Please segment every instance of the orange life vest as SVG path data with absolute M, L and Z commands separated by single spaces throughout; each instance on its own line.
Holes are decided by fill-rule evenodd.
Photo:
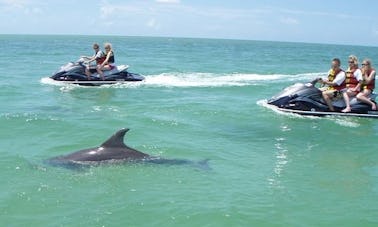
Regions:
M 374 79 L 369 82 L 371 83 L 366 84 L 364 83 L 362 87 L 362 91 L 364 89 L 374 90 L 375 86 L 375 76 Z M 372 71 L 376 71 L 374 70 L 376 69 L 372 68 L 371 69 L 367 71 L 365 75 L 368 76 L 370 75 Z
M 101 65 L 106 59 L 106 55 L 101 51 L 102 53 L 102 57 L 98 58 L 96 58 L 96 63 L 97 65 Z
M 337 75 L 342 71 L 344 70 L 340 69 L 339 69 L 336 71 L 332 69 L 331 69 L 329 74 L 328 76 L 328 80 L 329 82 L 333 82 Z M 339 91 L 345 88 L 346 84 L 345 85 L 345 80 L 339 85 L 337 85 L 329 86 L 330 89 L 333 89 Z
M 359 68 L 350 69 L 349 67 L 346 73 L 345 86 L 348 88 L 353 88 L 357 86 L 359 82 L 355 76 L 354 77 L 354 72 Z

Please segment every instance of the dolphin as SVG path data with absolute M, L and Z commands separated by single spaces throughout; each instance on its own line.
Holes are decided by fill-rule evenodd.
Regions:
M 123 128 L 115 133 L 107 140 L 97 147 L 80 150 L 70 154 L 54 157 L 47 160 L 47 163 L 56 166 L 61 166 L 69 168 L 72 168 L 93 166 L 106 163 L 142 162 L 158 164 L 179 165 L 190 165 L 204 169 L 209 169 L 208 164 L 208 159 L 198 162 L 194 162 L 189 160 L 179 159 L 166 159 L 156 156 L 151 156 L 128 146 L 124 142 L 124 136 L 130 130 L 127 128 Z

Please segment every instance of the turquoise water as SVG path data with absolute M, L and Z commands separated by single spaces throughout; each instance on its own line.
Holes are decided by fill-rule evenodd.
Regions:
M 362 58 L 368 57 L 378 63 L 378 47 L 368 47 L 291 43 L 224 40 L 126 37 L 58 36 L 22 36 L 0 35 L 1 54 L 0 107 L 0 226 L 251 226 L 376 226 L 378 222 L 378 155 L 377 151 L 378 121 L 370 119 L 301 117 L 277 113 L 265 106 L 265 100 L 292 83 L 308 81 L 328 70 L 330 59 L 336 56 L 341 58 L 344 66 L 348 55 L 352 53 Z M 43 165 L 43 160 L 100 144 L 117 130 L 124 127 L 131 128 L 125 139 L 127 144 L 152 155 L 197 161 L 209 158 L 210 172 L 187 166 L 143 165 L 139 164 L 100 166 L 81 172 Z M 113 43 L 118 64 L 130 64 L 130 71 L 146 75 L 146 82 L 95 88 L 56 85 L 46 78 L 66 62 L 76 60 L 80 55 L 92 53 L 91 44 L 95 41 L 100 42 L 109 41 Z

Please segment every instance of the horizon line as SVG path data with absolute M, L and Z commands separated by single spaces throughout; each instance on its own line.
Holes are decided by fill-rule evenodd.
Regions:
M 319 42 L 299 41 L 276 40 L 261 40 L 257 39 L 237 38 L 214 37 L 195 37 L 173 36 L 167 36 L 163 35 L 159 36 L 137 35 L 128 35 L 106 34 L 102 35 L 96 34 L 64 34 L 42 33 L 36 33 L 32 34 L 22 33 L 0 33 L 0 36 L 13 36 L 11 35 L 18 36 L 76 36 L 91 37 L 89 36 L 98 37 L 130 37 L 151 38 L 186 39 L 198 39 L 217 40 L 244 41 L 267 42 L 290 43 L 306 44 L 327 45 L 349 46 L 362 47 L 378 47 L 370 44 L 360 44 L 340 43 L 323 43 Z

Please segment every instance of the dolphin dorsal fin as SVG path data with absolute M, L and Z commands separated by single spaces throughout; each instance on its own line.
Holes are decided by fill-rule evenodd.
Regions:
M 124 143 L 124 138 L 125 134 L 130 130 L 127 128 L 125 128 L 118 131 L 114 134 L 107 140 L 103 143 L 102 142 L 101 147 L 125 147 L 126 145 Z

